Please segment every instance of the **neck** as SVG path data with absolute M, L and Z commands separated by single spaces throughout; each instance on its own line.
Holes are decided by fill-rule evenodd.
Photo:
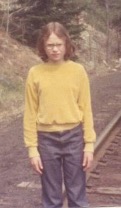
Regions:
M 65 60 L 56 61 L 48 60 L 47 63 L 55 65 L 62 64 L 66 62 Z

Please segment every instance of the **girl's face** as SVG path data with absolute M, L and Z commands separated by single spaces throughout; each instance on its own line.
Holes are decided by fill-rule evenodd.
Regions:
M 64 56 L 66 51 L 65 42 L 63 39 L 59 38 L 56 34 L 52 33 L 51 34 L 45 43 L 45 51 L 48 57 L 48 61 L 54 63 L 60 63 L 64 61 Z

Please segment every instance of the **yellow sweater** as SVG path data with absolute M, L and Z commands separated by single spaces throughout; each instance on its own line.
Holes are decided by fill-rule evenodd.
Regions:
M 84 151 L 88 151 L 93 152 L 94 147 L 94 143 L 96 138 L 95 132 L 93 126 L 93 122 L 91 105 L 90 92 L 89 81 L 86 73 L 82 65 L 69 60 L 59 64 L 42 63 L 42 64 L 35 66 L 30 69 L 26 83 L 25 100 L 24 125 L 24 140 L 26 145 L 29 149 L 29 157 L 35 157 L 39 155 L 37 148 L 38 144 L 37 135 L 37 131 L 45 131 L 49 132 L 56 131 L 61 131 L 73 128 L 74 127 L 81 123 L 83 124 L 84 136 L 85 146 Z

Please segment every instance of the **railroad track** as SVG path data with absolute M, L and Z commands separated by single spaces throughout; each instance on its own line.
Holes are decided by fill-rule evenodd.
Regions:
M 110 123 L 99 137 L 95 146 L 95 160 L 92 168 L 88 174 L 87 177 L 87 191 L 89 200 L 92 207 L 111 206 L 120 206 L 121 208 L 121 111 L 119 111 L 112 121 Z

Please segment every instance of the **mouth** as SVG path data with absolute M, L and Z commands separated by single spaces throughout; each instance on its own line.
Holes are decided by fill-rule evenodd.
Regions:
M 52 54 L 52 56 L 59 56 L 59 54 Z

